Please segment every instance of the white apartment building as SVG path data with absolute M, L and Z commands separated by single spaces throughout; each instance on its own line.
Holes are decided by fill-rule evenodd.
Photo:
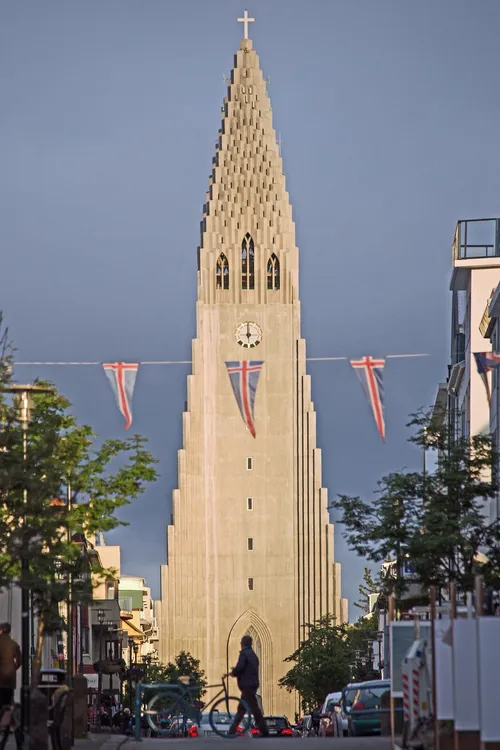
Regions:
M 484 219 L 461 220 L 457 223 L 452 249 L 452 273 L 450 287 L 452 294 L 451 345 L 451 360 L 447 381 L 439 385 L 434 410 L 436 417 L 448 419 L 456 437 L 481 434 L 497 433 L 498 398 L 492 399 L 492 415 L 484 382 L 477 370 L 474 354 L 492 351 L 492 342 L 489 337 L 492 328 L 488 306 L 495 296 L 495 291 L 500 283 L 500 218 Z M 489 517 L 496 512 L 496 502 L 493 507 L 485 509 L 485 515 Z M 498 374 L 494 374 L 494 385 L 498 389 Z M 500 311 L 500 303 L 497 299 L 495 310 Z M 491 377 L 489 373 L 490 389 L 492 388 Z

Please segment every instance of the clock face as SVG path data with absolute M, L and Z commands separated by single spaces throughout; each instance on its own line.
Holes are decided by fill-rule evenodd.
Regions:
M 239 345 L 245 348 L 253 348 L 260 344 L 262 337 L 262 330 L 256 323 L 248 321 L 247 322 L 241 323 L 236 330 L 236 339 Z

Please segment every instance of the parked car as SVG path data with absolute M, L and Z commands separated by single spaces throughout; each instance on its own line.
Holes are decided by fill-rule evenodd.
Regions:
M 339 706 L 342 692 L 335 692 L 328 694 L 321 709 L 321 717 L 319 731 L 319 736 L 333 736 L 334 734 L 333 726 L 335 719 L 333 715 L 335 711 Z
M 286 736 L 293 737 L 294 733 L 290 723 L 286 716 L 267 716 L 264 717 L 270 736 L 279 736 L 284 737 Z M 260 736 L 260 730 L 255 726 L 250 730 L 250 734 L 254 737 Z
M 189 736 L 192 737 L 198 736 L 202 737 L 213 736 L 217 736 L 216 732 L 213 730 L 209 720 L 209 713 L 202 713 L 199 728 L 195 724 L 190 731 Z M 224 712 L 218 714 L 216 723 L 217 731 L 223 734 L 227 734 L 232 723 L 232 718 Z
M 360 683 L 351 683 L 342 689 L 339 705 L 336 709 L 332 717 L 332 723 L 333 735 L 337 737 L 348 737 L 348 719 L 353 700 Z
M 381 729 L 381 719 L 383 714 L 389 714 L 389 708 L 382 708 L 382 697 L 390 692 L 390 680 L 376 680 L 357 684 L 348 715 L 348 736 L 355 736 L 380 733 Z

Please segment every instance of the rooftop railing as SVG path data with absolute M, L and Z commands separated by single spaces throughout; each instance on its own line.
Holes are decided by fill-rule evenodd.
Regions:
M 500 257 L 500 218 L 491 218 L 489 219 L 480 219 L 462 220 L 457 223 L 453 246 L 453 255 L 455 260 L 464 260 L 478 258 L 487 258 Z

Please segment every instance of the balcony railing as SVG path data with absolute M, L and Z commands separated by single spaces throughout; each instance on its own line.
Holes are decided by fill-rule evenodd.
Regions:
M 119 604 L 121 612 L 122 611 L 128 612 L 132 612 L 133 608 L 132 597 L 123 597 L 119 599 Z
M 487 258 L 500 257 L 500 218 L 492 218 L 490 219 L 482 219 L 462 220 L 457 223 L 453 245 L 453 254 L 454 260 L 463 260 L 479 258 Z

